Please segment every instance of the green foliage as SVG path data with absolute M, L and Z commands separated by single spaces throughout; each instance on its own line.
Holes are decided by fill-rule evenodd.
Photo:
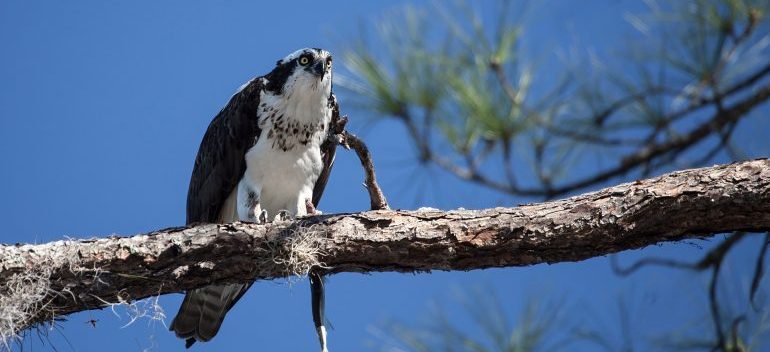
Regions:
M 511 14 L 526 12 L 519 2 L 501 0 L 494 19 L 481 17 L 478 2 L 438 3 L 428 8 L 407 7 L 404 11 L 384 18 L 375 29 L 381 44 L 369 45 L 363 40 L 343 57 L 350 75 L 338 83 L 357 94 L 376 119 L 393 119 L 405 125 L 419 161 L 439 167 L 460 178 L 508 194 L 518 196 L 554 197 L 598 186 L 617 177 L 634 178 L 646 176 L 661 169 L 695 166 L 720 158 L 737 159 L 745 142 L 731 139 L 738 123 L 758 122 L 750 113 L 770 99 L 770 2 L 766 0 L 728 0 L 646 1 L 647 12 L 622 14 L 635 32 L 621 53 L 564 57 L 561 65 L 540 66 L 522 55 L 523 22 Z M 439 310 L 428 329 L 391 324 L 386 331 L 400 346 L 387 351 L 532 351 L 553 349 L 555 326 L 560 324 L 558 309 L 545 309 L 530 302 L 514 325 L 505 319 L 496 300 L 486 303 L 490 292 L 476 292 L 481 299 L 466 309 L 473 322 L 481 329 L 484 338 L 478 338 Z M 745 316 L 721 310 L 715 290 L 722 258 L 707 265 L 712 271 L 708 319 L 698 318 L 705 327 L 684 326 L 683 331 L 714 331 L 704 338 L 673 332 L 656 343 L 654 347 L 671 350 L 704 349 L 735 351 L 760 350 L 758 342 L 769 331 L 766 307 Z M 579 330 L 575 336 L 607 350 L 634 350 L 628 316 L 621 303 L 621 347 L 607 337 L 604 331 Z M 764 253 L 757 262 L 760 279 Z M 600 168 L 572 167 L 576 165 L 604 165 Z
M 388 53 L 376 53 L 362 43 L 344 55 L 346 68 L 355 76 L 355 80 L 344 80 L 342 85 L 368 98 L 368 108 L 388 116 L 404 119 L 416 119 L 415 112 L 422 112 L 429 116 L 423 118 L 434 119 L 448 141 L 456 150 L 467 150 L 481 139 L 490 140 L 511 138 L 525 129 L 520 108 L 508 98 L 496 83 L 490 64 L 505 65 L 514 63 L 514 53 L 521 31 L 519 26 L 511 26 L 505 16 L 499 20 L 498 35 L 494 41 L 487 39 L 481 20 L 472 8 L 463 4 L 463 11 L 470 26 L 464 28 L 450 10 L 439 7 L 432 10 L 441 16 L 445 27 L 444 39 L 433 40 L 438 34 L 428 28 L 427 12 L 408 6 L 398 20 L 381 22 L 378 32 Z M 517 99 L 522 101 L 530 82 L 529 72 L 524 72 L 517 88 Z
M 733 153 L 738 147 L 729 140 L 735 124 L 767 99 L 763 98 L 744 109 L 737 104 L 728 105 L 757 91 L 770 75 L 767 14 L 770 6 L 766 0 L 697 0 L 660 3 L 650 0 L 647 14 L 624 14 L 628 22 L 639 31 L 633 45 L 617 57 L 592 56 L 587 65 L 578 57 L 569 57 L 562 71 L 553 72 L 553 65 L 540 70 L 521 55 L 521 39 L 525 32 L 522 22 L 511 14 L 527 12 L 517 3 L 501 0 L 495 21 L 481 18 L 476 3 L 458 2 L 451 6 L 441 2 L 427 9 L 411 7 L 380 22 L 375 30 L 383 45 L 370 46 L 363 40 L 344 55 L 344 62 L 351 75 L 338 82 L 359 95 L 368 109 L 377 113 L 374 118 L 393 118 L 405 125 L 422 162 L 429 161 L 460 177 L 509 194 L 551 197 L 599 184 L 615 176 L 634 173 L 639 177 L 675 161 L 697 165 L 709 161 L 723 149 Z M 565 170 L 574 164 L 602 160 L 605 165 L 609 155 L 616 165 L 579 179 L 567 179 Z M 713 125 L 706 135 L 695 130 L 715 109 L 720 113 L 741 107 L 739 117 Z M 693 146 L 711 144 L 714 150 L 701 155 Z M 683 137 L 687 142 L 670 142 Z M 483 167 L 497 164 L 503 167 Z

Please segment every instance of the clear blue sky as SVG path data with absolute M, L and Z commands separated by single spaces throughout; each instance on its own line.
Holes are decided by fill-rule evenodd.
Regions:
M 183 224 L 186 192 L 193 160 L 206 126 L 242 82 L 269 71 L 278 59 L 301 47 L 321 47 L 340 54 L 356 36 L 359 28 L 402 6 L 401 2 L 340 1 L 234 2 L 176 1 L 6 1 L 0 2 L 0 219 L 0 243 L 45 242 L 69 236 L 79 238 L 114 234 L 127 235 Z M 387 319 L 415 323 L 429 319 L 431 302 L 439 302 L 471 332 L 478 332 L 463 315 L 451 292 L 480 288 L 496 290 L 506 314 L 514 320 L 529 297 L 563 302 L 568 319 L 608 332 L 619 343 L 617 297 L 626 296 L 639 338 L 705 318 L 704 280 L 676 271 L 653 269 L 626 279 L 612 275 L 606 257 L 585 262 L 466 272 L 419 274 L 341 274 L 329 278 L 327 312 L 335 328 L 329 333 L 332 351 L 356 351 L 383 344 L 377 332 Z M 310 316 L 308 284 L 301 280 L 294 282 L 258 282 L 230 313 L 214 341 L 194 346 L 196 351 L 317 351 L 317 343 Z M 371 147 L 385 191 L 394 207 L 477 208 L 530 201 L 506 197 L 458 181 L 438 171 L 417 171 L 411 165 L 402 129 L 392 123 L 366 124 L 367 112 L 345 108 L 347 94 L 339 93 L 343 110 L 351 115 L 350 130 L 362 133 Z M 631 28 L 622 21 L 622 11 L 639 9 L 636 2 L 606 0 L 593 2 L 547 1 L 533 8 L 527 20 L 530 25 L 525 38 L 535 57 L 552 55 L 556 48 L 575 44 L 604 51 L 619 45 Z M 117 318 L 109 309 L 71 315 L 58 331 L 50 331 L 50 342 L 33 337 L 24 344 L 32 351 L 49 350 L 52 342 L 58 351 L 181 351 L 184 345 L 161 324 L 140 320 L 123 329 L 128 320 L 123 309 Z M 326 213 L 365 210 L 368 204 L 356 158 L 342 151 L 320 208 Z M 666 245 L 620 256 L 626 262 L 645 255 L 673 255 L 693 259 L 704 252 L 698 245 Z M 734 295 L 745 291 L 749 259 L 731 262 Z M 169 323 L 178 308 L 182 294 L 160 297 Z M 756 241 L 743 246 L 737 255 L 754 258 Z M 85 322 L 97 318 L 96 328 Z

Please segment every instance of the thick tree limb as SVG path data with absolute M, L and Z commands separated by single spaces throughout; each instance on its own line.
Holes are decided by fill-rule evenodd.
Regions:
M 42 307 L 22 323 L 24 327 L 73 312 L 104 307 L 107 302 L 125 302 L 159 294 L 177 292 L 214 283 L 280 278 L 293 273 L 306 274 L 311 266 L 321 264 L 331 273 L 342 272 L 461 270 L 575 261 L 658 243 L 740 230 L 754 232 L 770 230 L 770 161 L 764 159 L 671 173 L 657 178 L 633 182 L 562 200 L 504 208 L 465 210 L 372 211 L 360 213 L 317 216 L 296 221 L 262 225 L 242 223 L 201 225 L 190 228 L 172 228 L 138 236 L 59 241 L 36 245 L 0 245 L 0 296 L 10 293 L 7 284 L 15 277 L 45 268 L 49 276 L 49 294 Z

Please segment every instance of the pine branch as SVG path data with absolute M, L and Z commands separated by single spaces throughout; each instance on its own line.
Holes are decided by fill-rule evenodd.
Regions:
M 105 307 L 110 303 L 127 302 L 156 295 L 177 292 L 215 283 L 238 282 L 306 274 L 311 267 L 322 266 L 329 274 L 340 272 L 420 272 L 434 270 L 465 270 L 576 261 L 667 241 L 707 237 L 730 231 L 770 231 L 770 160 L 762 159 L 670 173 L 656 178 L 628 183 L 565 199 L 509 208 L 443 211 L 432 209 L 412 211 L 394 211 L 386 210 L 318 216 L 271 224 L 208 224 L 187 228 L 172 228 L 135 236 L 63 241 L 32 245 L 24 244 L 0 246 L 0 302 L 13 295 L 20 277 L 31 277 L 31 284 L 46 283 L 45 296 L 27 304 L 33 308 L 23 321 L 16 321 L 17 331 L 74 312 Z

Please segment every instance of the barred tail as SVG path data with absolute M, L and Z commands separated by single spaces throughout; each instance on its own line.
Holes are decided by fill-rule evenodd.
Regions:
M 170 328 L 178 337 L 186 339 L 186 347 L 188 348 L 197 341 L 207 342 L 214 337 L 220 328 L 226 314 L 252 284 L 228 284 L 226 285 L 212 285 L 193 290 L 188 292 L 176 316 L 172 322 Z

